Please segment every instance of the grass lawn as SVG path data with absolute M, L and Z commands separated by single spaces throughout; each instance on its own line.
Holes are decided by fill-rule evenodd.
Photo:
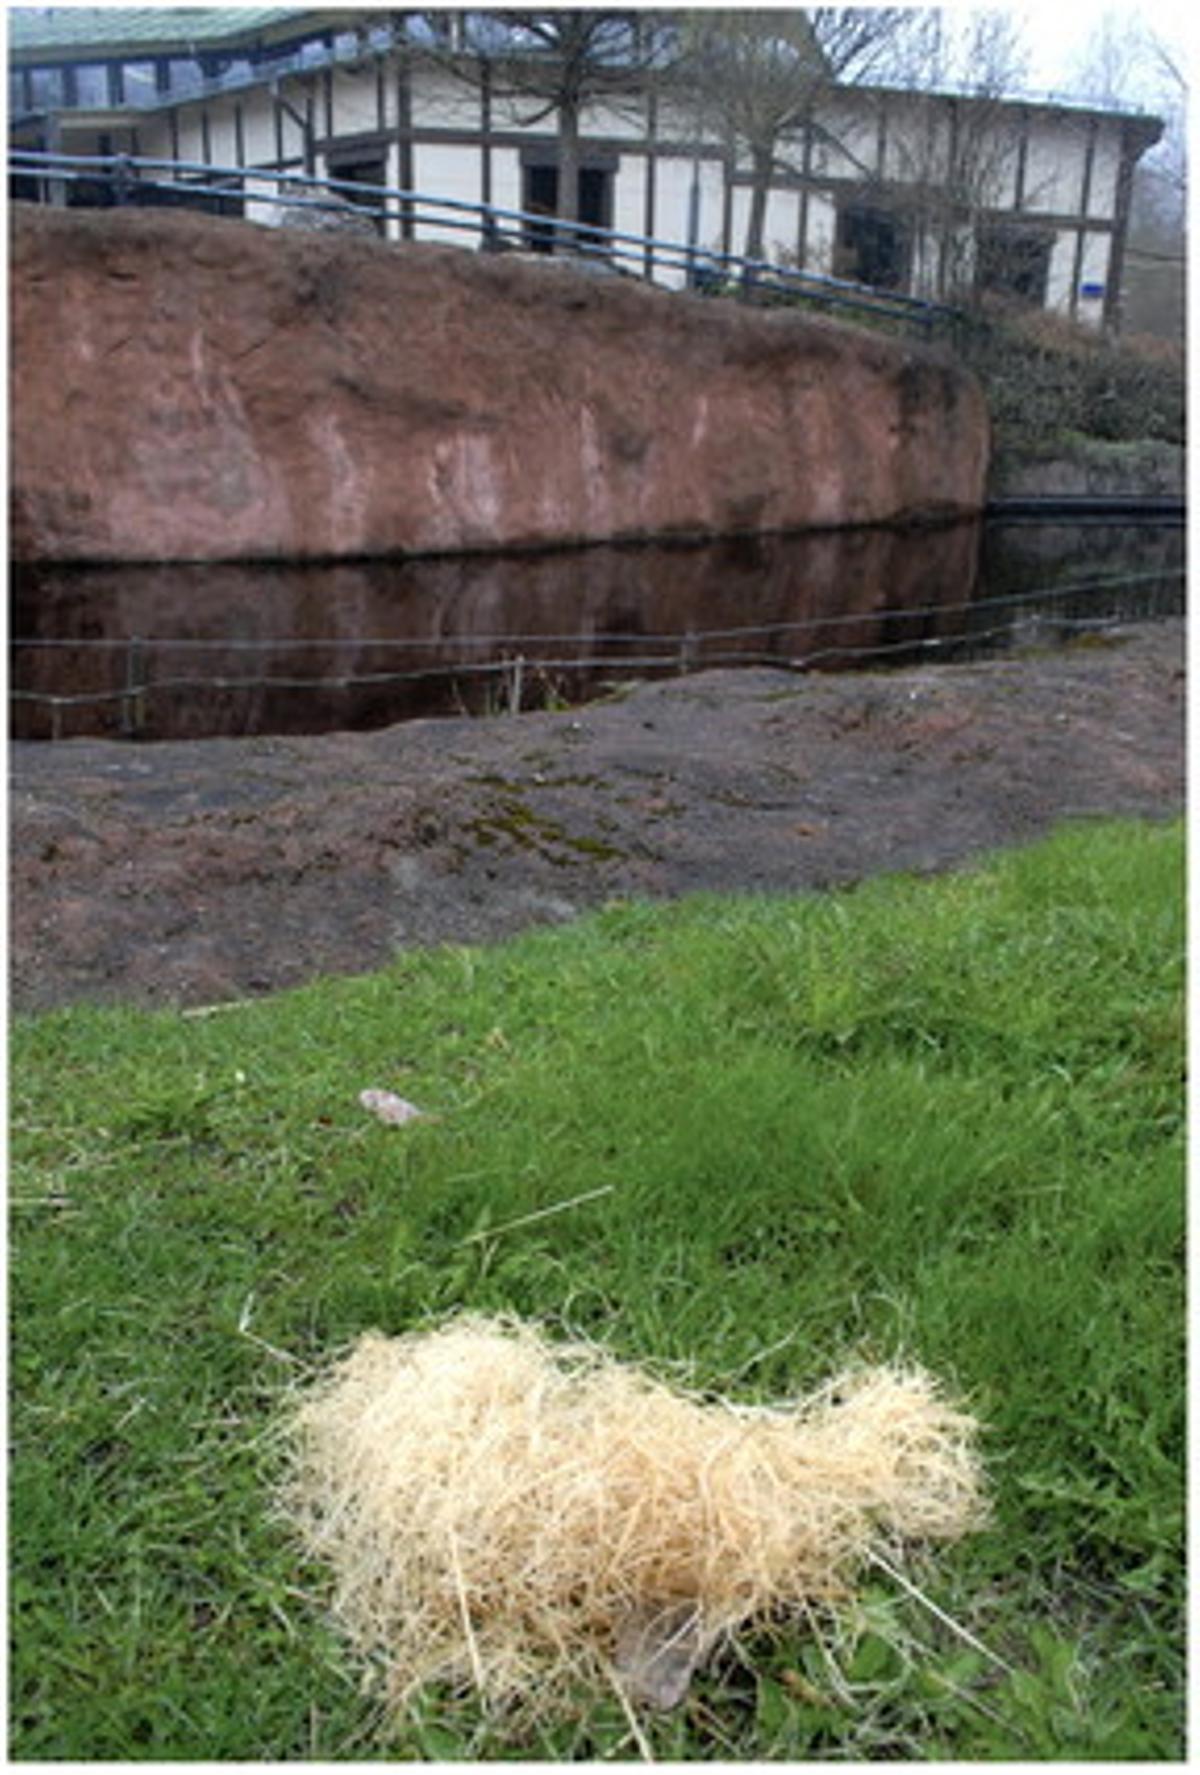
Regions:
M 888 879 L 816 897 L 615 905 L 584 921 L 488 950 L 453 948 L 402 955 L 390 969 L 203 1016 L 86 1009 L 15 1021 L 11 1034 L 11 1756 L 52 1760 L 631 1759 L 638 1748 L 615 1696 L 581 1696 L 576 1716 L 522 1737 L 456 1695 L 433 1693 L 388 1735 L 377 1701 L 322 1613 L 322 1572 L 302 1564 L 268 1506 L 279 1453 L 271 1435 L 286 1390 L 368 1328 L 405 1331 L 460 1307 L 521 1313 L 734 1399 L 777 1400 L 816 1383 L 848 1357 L 910 1356 L 943 1377 L 983 1420 L 994 1515 L 986 1530 L 906 1570 L 922 1595 L 870 1572 L 854 1606 L 745 1638 L 698 1678 L 684 1707 L 641 1724 L 659 1759 L 1175 1759 L 1183 1756 L 1183 828 L 1104 822 L 938 880 Z M 388 1128 L 358 1104 L 365 1085 L 399 1091 L 439 1119 Z M 951 1631 L 926 1598 L 979 1642 Z

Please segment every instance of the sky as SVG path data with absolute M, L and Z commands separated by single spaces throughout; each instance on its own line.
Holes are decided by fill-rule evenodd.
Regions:
M 1045 0 L 1039 7 L 1012 7 L 1023 37 L 1030 50 L 1029 86 L 1035 90 L 1070 92 L 1079 85 L 1077 61 L 1085 55 L 1096 24 L 1105 13 L 1114 20 L 1119 31 L 1127 31 L 1131 36 L 1144 24 L 1184 61 L 1188 47 L 1187 38 L 1195 38 L 1195 28 L 1188 18 L 1191 8 L 1177 0 L 1147 0 L 1136 7 L 1081 5 L 1065 0 L 1053 5 Z
M 1020 7 L 1014 9 L 1023 36 L 1030 47 L 1034 66 L 1030 71 L 1052 88 L 1068 79 L 1074 58 L 1085 48 L 1095 22 L 1098 8 L 1044 5 L 1033 9 Z

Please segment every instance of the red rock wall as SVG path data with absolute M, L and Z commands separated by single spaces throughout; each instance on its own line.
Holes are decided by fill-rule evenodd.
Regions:
M 17 560 L 157 560 L 304 557 L 507 548 L 684 533 L 705 535 L 868 523 L 975 510 L 983 503 L 989 428 L 979 386 L 955 365 L 920 347 L 783 311 L 752 310 L 559 267 L 434 247 L 404 247 L 168 212 L 73 212 L 14 205 L 11 214 L 11 538 Z

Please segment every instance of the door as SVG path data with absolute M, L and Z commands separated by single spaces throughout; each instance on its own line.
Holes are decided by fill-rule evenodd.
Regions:
M 579 168 L 577 221 L 605 229 L 611 228 L 613 172 L 610 168 L 587 162 Z M 527 213 L 552 217 L 557 213 L 559 181 L 558 164 L 548 160 L 527 161 L 523 169 L 523 208 Z M 547 224 L 527 223 L 525 233 L 526 250 L 551 253 L 554 246 L 554 230 Z M 582 231 L 570 235 L 571 240 L 604 252 L 607 248 L 603 237 Z

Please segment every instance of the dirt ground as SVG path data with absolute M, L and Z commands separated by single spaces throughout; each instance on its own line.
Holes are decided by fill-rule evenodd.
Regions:
M 371 970 L 410 945 L 487 942 L 618 898 L 815 889 L 886 871 L 940 871 L 991 848 L 1034 838 L 1065 818 L 1110 814 L 1166 816 L 1184 805 L 1184 624 L 1165 620 L 1081 641 L 1065 649 L 967 664 L 825 677 L 762 669 L 713 671 L 635 687 L 612 699 L 564 712 L 416 721 L 369 733 L 148 744 L 81 740 L 10 747 L 11 1007 L 27 1012 L 85 1000 L 197 1005 L 270 992 L 325 974 Z

